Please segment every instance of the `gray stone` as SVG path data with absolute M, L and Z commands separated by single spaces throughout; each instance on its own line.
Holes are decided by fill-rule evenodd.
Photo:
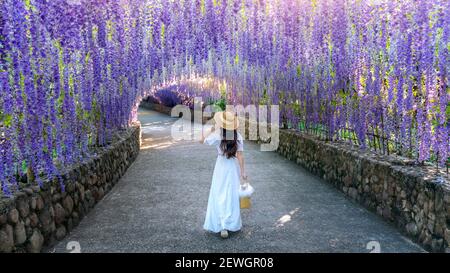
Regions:
M 62 204 L 56 203 L 54 207 L 54 214 L 55 222 L 56 224 L 60 224 L 64 222 L 66 215 L 66 213 L 64 209 L 61 205 Z
M 31 190 L 32 189 L 34 193 L 37 193 L 41 191 L 41 188 L 38 186 L 31 186 Z
M 67 221 L 67 226 L 66 224 L 67 230 L 67 232 L 71 232 L 72 231 L 74 226 L 73 227 L 73 222 L 72 218 L 69 218 Z
M 0 213 L 0 226 L 1 226 L 7 223 L 7 217 L 6 213 L 2 213 L 1 215 Z
M 34 213 L 31 213 L 29 217 L 30 221 L 30 226 L 33 227 L 37 227 L 37 226 L 39 223 L 39 219 L 36 213 L 32 212 Z
M 428 215 L 429 211 L 429 205 L 426 201 L 426 203 L 424 203 L 423 207 L 423 211 L 425 215 Z
M 54 193 L 52 197 L 52 201 L 53 203 L 57 203 L 60 202 L 61 198 L 61 194 L 57 193 Z
M 66 235 L 66 228 L 63 226 L 59 226 L 56 230 L 56 235 L 55 235 L 57 240 L 59 241 L 63 239 Z
M 423 206 L 425 198 L 425 195 L 421 192 L 420 192 L 417 197 L 417 203 L 420 205 L 418 206 Z
M 29 211 L 30 211 L 28 200 L 24 198 L 20 198 L 22 199 L 17 200 L 17 208 L 20 214 L 20 217 L 25 218 L 29 215 Z
M 26 231 L 26 235 L 28 239 L 29 238 L 31 237 L 33 232 L 33 228 L 31 226 L 27 226 L 25 227 Z
M 25 227 L 24 223 L 21 221 L 15 225 L 14 230 L 14 241 L 16 246 L 18 246 L 24 243 L 25 243 L 26 239 L 27 239 Z
M 81 201 L 84 201 L 85 197 L 85 190 L 83 185 L 79 183 L 77 183 L 77 187 L 79 192 Z
M 343 186 L 342 191 L 347 194 L 348 194 L 348 190 L 349 188 L 345 186 Z
M 41 210 L 44 208 L 44 202 L 42 197 L 41 196 L 37 196 L 36 199 L 36 210 L 40 211 Z
M 18 210 L 14 208 L 15 209 L 10 210 L 9 214 L 8 215 L 8 221 L 13 224 L 14 224 L 18 223 L 19 219 L 19 214 Z
M 96 176 L 92 176 L 88 178 L 88 185 L 91 186 L 96 185 L 97 183 L 97 178 Z
M 402 190 L 400 194 L 400 197 L 403 199 L 407 197 L 406 191 Z
M 421 236 L 422 237 L 418 239 L 422 242 L 423 246 L 424 245 L 428 247 L 430 247 L 432 243 L 432 237 L 430 233 L 425 231 Z
M 54 221 L 55 214 L 55 211 L 53 207 L 54 206 L 50 206 L 48 209 L 50 216 Z
M 438 218 L 439 221 L 435 223 L 435 233 L 437 237 L 441 238 L 445 238 L 445 228 L 446 224 Z
M 383 214 L 383 210 L 381 206 L 377 206 L 376 211 L 378 215 L 382 216 Z
M 371 182 L 376 184 L 377 182 L 378 184 L 379 180 L 378 176 L 374 175 L 372 175 L 371 180 Z
M 79 196 L 78 192 L 74 192 L 73 195 L 73 201 L 74 207 L 78 206 L 79 202 Z
M 74 204 L 73 201 L 73 200 L 69 194 L 64 200 L 63 202 L 63 206 L 66 210 L 69 215 L 72 213 Z
M 95 200 L 93 195 L 91 191 L 89 190 L 88 189 L 85 193 L 85 198 L 87 201 L 89 207 L 92 208 L 95 204 Z
M 349 187 L 352 183 L 352 177 L 349 175 L 345 177 L 344 176 L 343 181 L 345 186 Z M 324 179 L 326 179 L 325 177 Z
M 364 192 L 367 193 L 370 191 L 370 187 L 367 185 L 365 185 L 364 188 Z
M 52 218 L 48 209 L 43 209 L 39 215 L 39 219 L 41 224 L 44 231 L 44 233 L 48 233 L 50 230 L 51 229 L 50 226 L 52 222 Z
M 75 190 L 75 184 L 73 183 L 67 183 L 66 186 L 66 192 L 69 193 L 73 193 Z
M 443 239 L 433 239 L 432 242 L 431 246 L 433 251 L 436 252 L 441 252 L 442 250 L 443 243 Z
M 428 209 L 430 212 L 434 212 L 435 210 L 435 206 L 434 199 L 432 199 L 430 198 L 428 202 Z
M 44 238 L 40 231 L 36 229 L 33 232 L 32 236 L 30 237 L 29 242 L 27 246 L 27 251 L 31 253 L 40 253 L 44 242 Z
M 408 233 L 409 234 L 414 237 L 417 236 L 417 235 L 419 231 L 417 225 L 414 223 L 412 222 L 406 225 L 406 229 Z
M 448 204 L 450 204 L 450 193 L 445 193 L 444 196 L 444 202 Z
M 12 252 L 14 245 L 13 228 L 9 225 L 5 225 L 4 227 L 0 229 L 0 253 L 5 253 Z
M 73 226 L 78 226 L 80 219 L 80 218 L 77 212 L 73 212 L 72 217 Z
M 104 194 L 104 190 L 103 187 L 100 187 L 98 191 L 98 199 L 101 200 L 104 196 L 105 192 Z
M 357 199 L 358 193 L 357 189 L 356 189 L 352 187 L 351 186 L 348 190 L 348 195 L 353 199 Z
M 392 219 L 392 213 L 390 207 L 385 207 L 383 210 L 382 214 L 383 216 L 384 217 L 388 219 Z
M 52 233 L 55 231 L 56 231 L 56 225 L 54 221 L 52 222 L 51 223 L 49 227 L 49 232 Z
M 31 197 L 30 204 L 30 206 L 31 210 L 36 210 L 37 202 L 36 197 Z
M 95 202 L 99 201 L 98 188 L 99 187 L 93 186 L 95 187 L 91 187 L 90 192 L 91 190 L 94 201 L 94 205 L 95 203 Z M 89 202 L 89 199 L 88 200 Z

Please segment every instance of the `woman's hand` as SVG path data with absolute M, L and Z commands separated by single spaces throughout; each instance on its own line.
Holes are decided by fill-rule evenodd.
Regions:
M 247 182 L 248 177 L 244 171 L 242 174 L 241 172 L 241 184 L 246 184 Z

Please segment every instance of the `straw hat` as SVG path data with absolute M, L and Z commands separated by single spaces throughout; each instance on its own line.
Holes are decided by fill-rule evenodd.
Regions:
M 214 119 L 216 123 L 217 124 L 221 127 L 227 130 L 235 130 L 239 127 L 239 123 L 238 119 L 234 113 L 232 112 L 226 111 L 222 111 L 224 112 L 218 112 L 214 115 Z

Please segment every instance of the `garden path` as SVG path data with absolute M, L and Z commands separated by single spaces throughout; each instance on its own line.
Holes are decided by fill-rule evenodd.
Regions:
M 211 178 L 216 156 L 215 148 L 192 141 L 174 142 L 170 136 L 170 126 L 176 120 L 156 112 L 140 109 L 139 116 L 142 126 L 142 146 L 140 155 L 117 185 L 95 207 L 67 237 L 49 252 L 70 252 L 65 248 L 70 241 L 78 241 L 82 252 L 369 252 L 366 245 L 372 241 L 379 242 L 381 252 L 422 252 L 423 250 L 378 216 L 350 200 L 343 194 L 326 182 L 274 152 L 261 152 L 258 144 L 251 142 L 245 142 L 247 172 L 256 191 L 252 198 L 253 208 L 242 211 L 243 227 L 242 232 L 234 233 L 226 241 L 214 234 L 207 233 L 202 229 Z

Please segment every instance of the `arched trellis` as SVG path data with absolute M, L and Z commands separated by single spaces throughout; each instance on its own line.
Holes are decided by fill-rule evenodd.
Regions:
M 289 126 L 312 131 L 324 130 L 328 139 L 350 138 L 363 147 L 369 145 L 415 157 L 420 162 L 432 159 L 444 164 L 449 154 L 449 82 L 450 4 L 447 0 L 415 1 L 291 0 L 287 1 L 221 0 L 120 0 L 2 0 L 1 4 L 0 139 L 0 179 L 3 191 L 9 193 L 16 187 L 18 179 L 28 172 L 33 173 L 37 183 L 57 175 L 61 166 L 74 163 L 90 153 L 90 146 L 105 144 L 115 130 L 128 126 L 136 116 L 137 103 L 155 86 L 193 76 L 216 77 L 236 84 L 230 90 L 236 103 L 268 103 L 284 105 L 283 116 Z

